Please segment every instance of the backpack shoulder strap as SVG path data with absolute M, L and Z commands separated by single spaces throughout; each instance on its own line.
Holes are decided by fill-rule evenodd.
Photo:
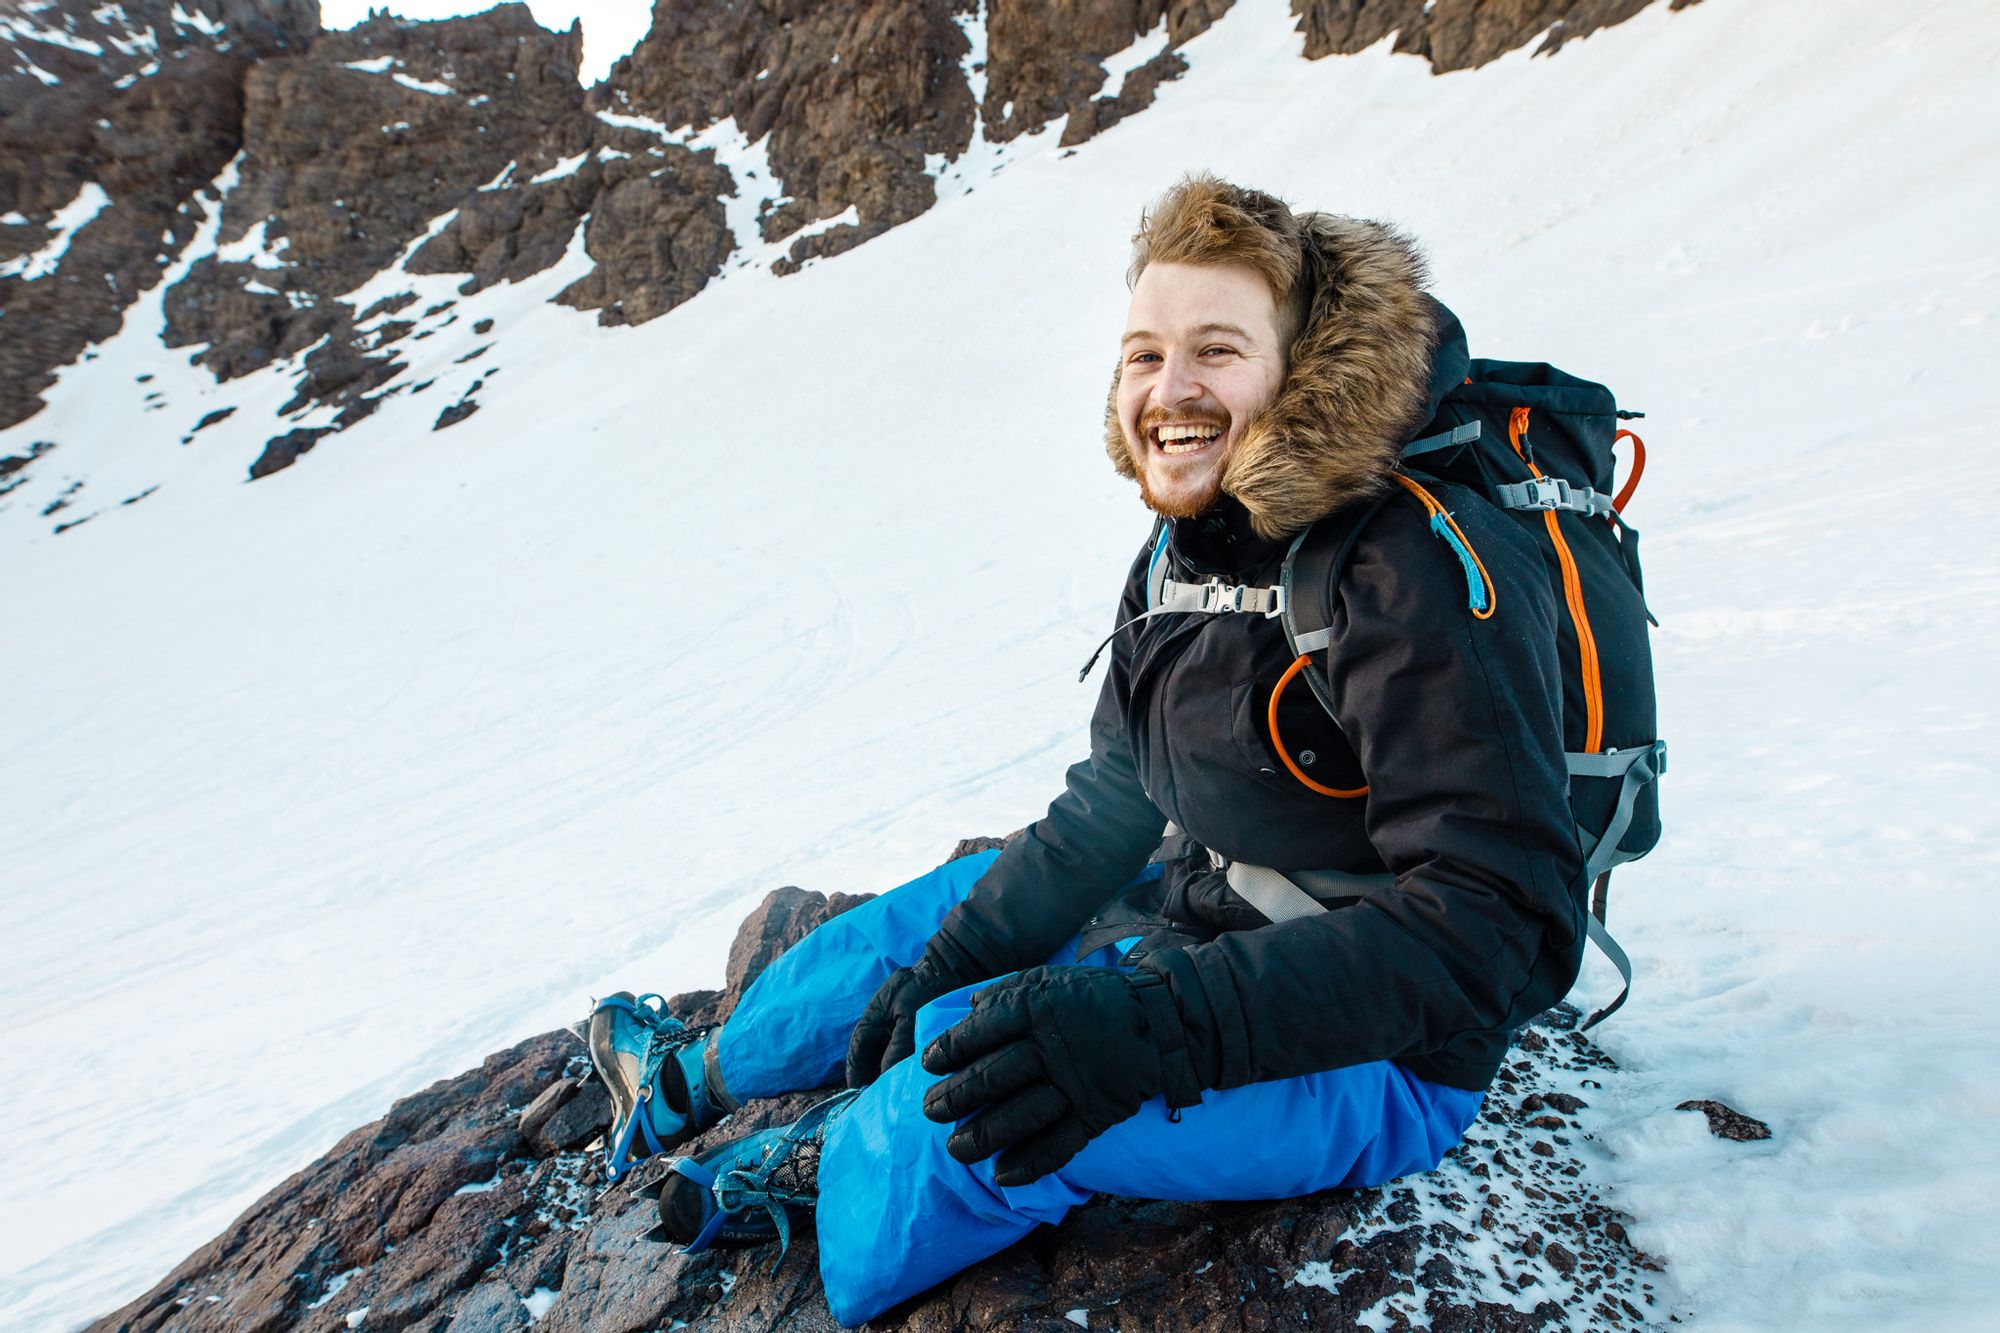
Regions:
M 1387 495 L 1314 523 L 1292 540 L 1281 569 L 1282 607 L 1281 621 L 1293 655 L 1308 658 L 1303 673 L 1312 692 L 1328 715 L 1339 725 L 1329 681 L 1319 660 L 1332 641 L 1331 620 L 1334 592 L 1361 532 L 1391 497 Z

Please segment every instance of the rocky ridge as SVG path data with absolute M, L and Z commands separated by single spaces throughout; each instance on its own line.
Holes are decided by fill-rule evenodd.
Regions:
M 660 1169 L 654 1164 L 615 1185 L 604 1184 L 596 1156 L 610 1108 L 573 1036 L 563 1030 L 531 1038 L 405 1100 L 271 1192 L 137 1302 L 91 1325 L 89 1331 L 418 1329 L 426 1333 L 495 1333 L 534 1326 L 549 1333 L 634 1333 L 643 1329 L 832 1330 L 808 1234 L 779 1265 L 776 1246 L 691 1257 L 643 1239 L 656 1220 L 654 1205 L 633 1192 Z M 1519 1331 L 1662 1328 L 1680 1313 L 1659 1263 L 1633 1246 L 1624 1217 L 1592 1187 L 1586 1168 L 1594 1091 L 1613 1067 L 1564 1006 L 1521 1033 L 1474 1129 L 1437 1171 L 1372 1190 L 1335 1191 L 1270 1203 L 1196 1205 L 1100 1198 L 868 1326 L 911 1333 L 1089 1328 L 1227 1330 L 1293 1327 Z M 725 990 L 673 996 L 672 1010 L 697 1022 L 722 1020 L 760 970 L 819 923 L 867 898 L 777 889 L 742 925 L 728 959 Z M 750 1105 L 697 1142 L 699 1146 L 792 1118 L 823 1093 L 804 1093 Z M 1719 1103 L 1692 1100 L 1718 1135 L 1745 1141 L 1768 1129 Z M 984 839 L 961 843 L 956 855 L 996 844 Z
M 976 143 L 1003 143 L 1062 121 L 1062 143 L 1075 144 L 1140 111 L 1187 66 L 1178 49 L 1230 9 L 1224 0 L 658 0 L 650 34 L 592 90 L 577 85 L 581 33 L 542 30 L 521 3 L 434 24 L 377 15 L 349 32 L 321 32 L 312 0 L 8 0 L 0 10 L 0 430 L 32 418 L 55 371 L 116 331 L 127 309 L 187 249 L 206 208 L 221 207 L 219 246 L 191 263 L 166 295 L 162 338 L 224 381 L 282 362 L 297 389 L 253 478 L 285 466 L 322 438 L 367 417 L 384 393 L 410 391 L 396 345 L 425 332 L 391 293 L 362 308 L 344 298 L 380 273 L 464 274 L 464 293 L 546 271 L 580 238 L 591 269 L 555 296 L 612 324 L 646 322 L 689 298 L 731 263 L 759 253 L 781 273 L 844 251 L 926 211 L 936 200 L 941 176 Z M 1293 0 L 1310 58 L 1356 50 L 1387 37 L 1440 70 L 1467 68 L 1542 37 L 1540 52 L 1633 15 L 1652 0 Z M 9 490 L 40 454 L 13 455 Z M 473 409 L 442 412 L 440 429 Z

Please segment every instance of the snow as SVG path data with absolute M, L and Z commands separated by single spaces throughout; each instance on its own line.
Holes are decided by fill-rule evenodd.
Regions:
M 354 1278 L 362 1274 L 366 1270 L 360 1266 L 342 1271 L 329 1280 L 325 1288 L 317 1298 L 307 1303 L 304 1308 L 310 1310 L 321 1308 L 327 1304 L 343 1291 Z
M 550 1312 L 560 1295 L 559 1291 L 544 1287 L 537 1287 L 532 1293 L 519 1299 L 530 1321 L 538 1322 Z
M 454 275 L 381 274 L 352 299 L 415 292 L 408 390 L 280 475 L 243 484 L 299 369 L 296 361 L 220 385 L 159 342 L 160 287 L 0 445 L 0 457 L 56 441 L 0 502 L 0 614 L 15 699 L 0 763 L 5 1123 L 0 1129 L 0 1327 L 67 1328 L 141 1292 L 271 1186 L 404 1094 L 578 1014 L 590 994 L 716 986 L 735 923 L 772 886 L 871 891 L 921 872 L 957 839 L 1033 819 L 1082 748 L 1092 689 L 1074 682 L 1148 522 L 1096 443 L 1130 231 L 1142 205 L 1183 169 L 1204 165 L 1307 204 L 1396 219 L 1423 240 L 1480 353 L 1550 360 L 1616 386 L 1652 451 L 1631 515 L 1644 534 L 1666 737 L 1666 843 L 1616 881 L 1610 922 L 1639 969 L 1633 999 L 1598 1035 L 1623 1069 L 1591 1097 L 1607 1126 L 1583 1161 L 1666 1271 L 1674 1311 L 1710 1330 L 1982 1328 L 2000 1275 L 2000 983 L 1993 942 L 2000 871 L 2000 736 L 1987 683 L 2000 642 L 2000 574 L 1987 511 L 2000 463 L 1980 432 L 1997 412 L 1999 38 L 1981 5 L 1788 0 L 1651 9 L 1559 52 L 1438 78 L 1387 49 L 1305 63 L 1285 0 L 1246 0 L 1183 49 L 1192 69 L 1142 113 L 1068 154 L 1050 132 L 964 155 L 929 214 L 788 279 L 738 268 L 659 321 L 612 331 L 547 299 L 590 266 L 580 241 L 551 273 L 461 298 Z M 1678 1101 L 1715 1096 L 1772 1124 L 1768 1143 L 1721 1142 Z M 144 1091 L 109 1138 L 88 1108 L 102 1080 Z M 995 451 L 979 424 L 1002 397 L 1030 418 Z M 481 413 L 440 434 L 429 424 L 480 379 Z M 215 202 L 166 280 L 217 244 Z M 181 447 L 188 426 L 224 405 L 239 411 Z
M 199 11 L 191 11 L 177 3 L 173 8 L 171 18 L 177 26 L 192 28 L 208 36 L 221 36 L 225 31 L 225 26 L 212 17 Z
M 48 227 L 54 234 L 38 249 L 0 264 L 0 278 L 17 277 L 24 281 L 33 281 L 53 275 L 57 271 L 75 236 L 111 203 L 109 197 L 97 182 L 84 183 L 71 201 L 51 217 Z
M 0 36 L 10 37 L 17 41 L 31 41 L 44 43 L 95 56 L 104 56 L 103 47 L 95 42 L 78 36 L 62 28 L 38 26 L 13 17 L 0 17 Z M 40 12 L 29 8 L 29 13 Z
M 591 154 L 587 151 L 561 160 L 557 164 L 530 179 L 529 184 L 543 184 L 574 175 L 589 158 Z
M 397 62 L 394 56 L 381 56 L 352 62 L 343 62 L 342 67 L 360 72 L 374 74 L 386 73 L 395 67 Z
M 456 90 L 449 85 L 438 81 L 421 80 L 399 72 L 391 75 L 393 81 L 406 88 L 433 95 L 456 95 Z
M 677 141 L 674 137 L 676 131 L 657 119 L 638 115 L 600 110 L 596 114 L 604 123 L 619 127 L 635 129 L 656 135 L 664 140 Z
M 290 247 L 286 238 L 269 239 L 267 232 L 270 222 L 275 221 L 275 217 L 266 217 L 251 225 L 237 241 L 218 245 L 214 253 L 217 260 L 224 262 L 249 264 L 255 267 L 268 270 L 284 270 L 290 267 L 282 252 Z

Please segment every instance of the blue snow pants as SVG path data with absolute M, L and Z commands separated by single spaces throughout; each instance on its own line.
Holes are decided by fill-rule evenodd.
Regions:
M 950 1126 L 932 1123 L 921 1111 L 924 1091 L 937 1080 L 910 1057 L 892 1067 L 850 1104 L 829 1130 L 821 1161 L 817 1232 L 824 1289 L 831 1311 L 844 1326 L 853 1327 L 1005 1247 L 1097 1193 L 1181 1201 L 1278 1199 L 1335 1187 L 1361 1188 L 1434 1167 L 1475 1119 L 1483 1094 L 1425 1082 L 1392 1062 L 1377 1062 L 1211 1093 L 1172 1122 L 1160 1097 L 1101 1135 L 1061 1169 L 1024 1187 L 998 1187 L 990 1160 L 969 1167 L 948 1155 Z M 948 911 L 968 893 L 997 854 L 990 852 L 952 862 L 826 922 L 763 971 L 719 1034 L 716 1056 L 728 1092 L 740 1100 L 841 1083 L 849 1037 L 871 997 L 894 969 L 914 962 Z M 985 982 L 939 997 L 917 1015 L 917 1051 L 969 1012 L 971 997 Z M 1073 939 L 1049 963 L 1117 966 L 1134 939 L 1077 958 Z

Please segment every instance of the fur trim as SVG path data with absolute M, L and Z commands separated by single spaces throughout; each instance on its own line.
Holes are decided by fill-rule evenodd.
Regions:
M 1287 377 L 1273 402 L 1251 422 L 1228 463 L 1221 488 L 1244 504 L 1257 535 L 1269 539 L 1288 536 L 1330 513 L 1386 489 L 1408 437 L 1422 424 L 1437 334 L 1425 262 L 1413 240 L 1386 224 L 1323 213 L 1301 215 L 1307 232 L 1305 276 L 1311 296 L 1303 327 L 1291 345 Z M 1117 415 L 1117 377 L 1115 373 L 1107 409 L 1106 449 L 1120 474 L 1137 479 Z

